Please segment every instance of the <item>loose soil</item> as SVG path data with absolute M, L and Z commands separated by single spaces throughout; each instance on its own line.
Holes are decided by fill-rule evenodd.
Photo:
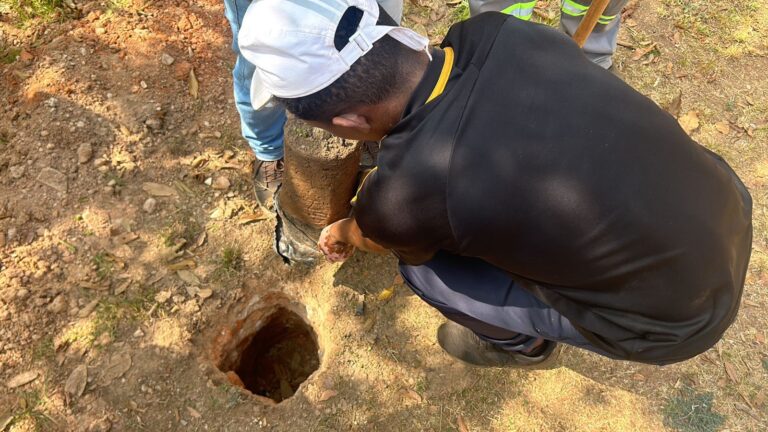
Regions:
M 358 253 L 343 265 L 286 266 L 272 250 L 274 219 L 255 205 L 250 179 L 253 157 L 241 138 L 231 90 L 231 37 L 220 0 L 179 1 L 123 0 L 62 2 L 79 5 L 65 16 L 19 22 L 6 0 L 0 0 L 0 343 L 0 430 L 106 431 L 211 430 L 337 431 L 686 430 L 768 430 L 768 347 L 765 334 L 768 327 L 768 83 L 768 6 L 758 1 L 648 0 L 627 8 L 616 60 L 625 81 L 687 121 L 694 139 L 724 156 L 748 185 L 755 202 L 753 254 L 739 319 L 712 350 L 689 361 L 664 367 L 613 361 L 573 348 L 566 348 L 554 370 L 528 372 L 472 369 L 443 354 L 434 338 L 442 317 L 397 283 L 395 258 Z M 419 0 L 405 3 L 405 23 L 438 42 L 463 7 L 450 2 Z M 236 361 L 224 368 L 214 346 L 227 347 L 253 313 L 262 313 L 262 335 L 252 338 L 271 355 L 251 357 L 247 341 L 240 352 L 260 370 L 286 365 L 284 370 L 254 377 Z M 539 1 L 535 20 L 556 24 L 558 1 Z M 273 342 L 278 330 L 290 328 L 298 344 Z M 229 370 L 262 396 L 234 384 Z M 394 296 L 379 295 L 392 286 Z

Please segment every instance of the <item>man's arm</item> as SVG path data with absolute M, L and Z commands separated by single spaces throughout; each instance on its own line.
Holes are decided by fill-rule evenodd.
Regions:
M 353 254 L 355 249 L 360 249 L 367 252 L 384 253 L 387 249 L 364 236 L 357 222 L 354 218 L 347 218 L 336 222 L 324 228 L 320 236 L 318 243 L 318 247 L 330 262 L 338 262 L 345 261 Z

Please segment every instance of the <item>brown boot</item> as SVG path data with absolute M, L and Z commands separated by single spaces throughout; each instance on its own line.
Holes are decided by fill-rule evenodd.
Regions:
M 255 193 L 258 201 L 264 208 L 268 209 L 272 206 L 273 196 L 275 192 L 280 185 L 283 179 L 284 165 L 283 159 L 275 161 L 262 161 L 257 159 L 254 165 L 254 171 L 253 176 Z

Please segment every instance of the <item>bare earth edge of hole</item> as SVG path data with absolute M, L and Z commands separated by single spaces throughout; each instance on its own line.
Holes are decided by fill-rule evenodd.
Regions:
M 251 315 L 231 329 L 225 329 L 224 332 L 229 333 L 234 343 L 218 347 L 231 352 L 221 352 L 215 362 L 218 369 L 226 374 L 231 383 L 244 388 L 254 394 L 271 399 L 278 403 L 292 396 L 306 379 L 319 368 L 320 362 L 317 337 L 311 326 L 295 312 L 285 307 L 279 305 L 261 320 Z M 239 332 L 247 332 L 251 334 L 243 334 Z M 259 320 L 254 324 L 253 319 Z

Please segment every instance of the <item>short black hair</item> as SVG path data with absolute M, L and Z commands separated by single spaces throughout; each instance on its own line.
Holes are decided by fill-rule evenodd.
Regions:
M 355 62 L 348 71 L 326 88 L 307 96 L 296 98 L 274 98 L 299 119 L 328 123 L 335 117 L 360 106 L 378 104 L 397 94 L 400 90 L 403 82 L 408 79 L 409 65 L 417 64 L 420 53 L 406 46 L 390 36 L 386 35 L 373 44 L 371 50 Z M 351 7 L 342 19 L 336 34 L 335 43 L 337 49 L 342 49 L 356 30 L 362 14 L 358 14 Z M 379 20 L 392 20 L 385 13 Z

